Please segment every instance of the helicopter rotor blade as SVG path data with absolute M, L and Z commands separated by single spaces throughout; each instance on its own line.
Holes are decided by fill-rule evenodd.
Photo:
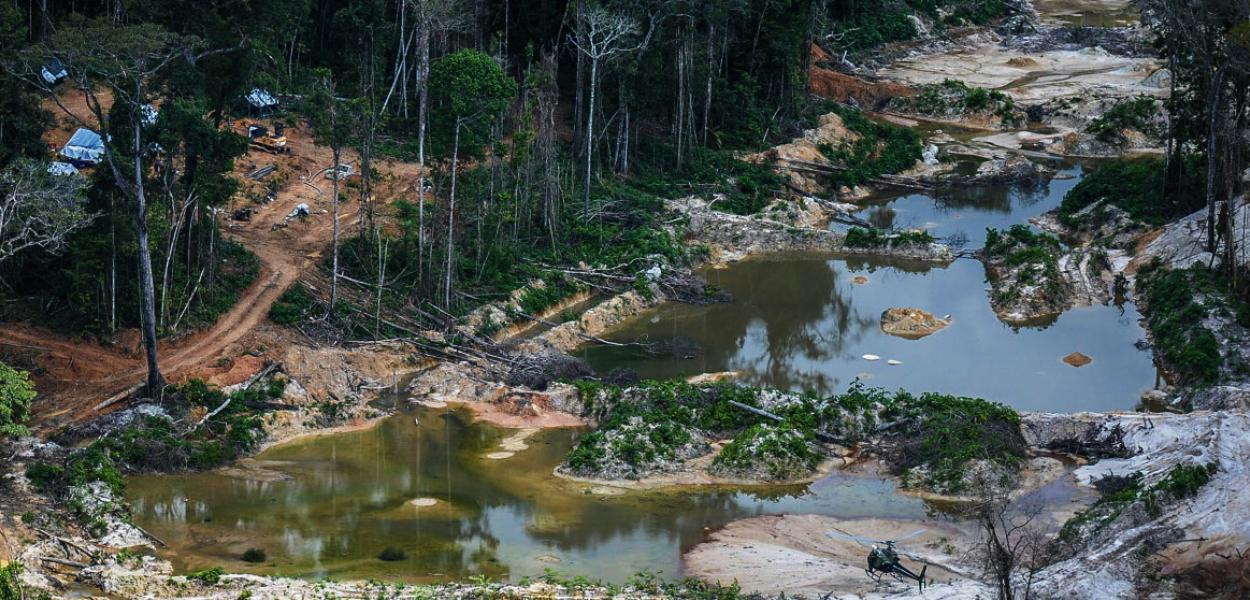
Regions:
M 927 529 L 922 528 L 912 532 L 902 537 L 892 540 L 896 543 L 904 541 L 915 537 L 927 532 Z
M 826 532 L 826 535 L 832 538 L 856 542 L 866 546 L 870 546 L 884 542 L 860 536 L 854 535 L 836 528 L 832 528 L 835 530 Z

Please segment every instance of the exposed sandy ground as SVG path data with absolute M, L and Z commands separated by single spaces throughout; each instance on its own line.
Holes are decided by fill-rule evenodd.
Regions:
M 1033 0 L 1033 4 L 1043 24 L 1049 25 L 1095 27 L 1115 27 L 1132 26 L 1140 23 L 1140 14 L 1136 9 L 1131 0 Z
M 899 549 L 905 553 L 903 564 L 918 572 L 923 563 L 930 564 L 925 576 L 936 581 L 935 587 L 956 579 L 967 570 L 958 563 L 970 543 L 969 534 L 951 523 L 892 519 L 845 519 L 816 515 L 756 516 L 733 522 L 711 535 L 710 540 L 694 547 L 683 558 L 685 574 L 705 580 L 729 584 L 735 581 L 747 592 L 821 597 L 830 594 L 906 591 L 916 587 L 916 583 L 885 577 L 877 583 L 864 573 L 869 548 L 858 542 L 830 537 L 827 532 L 838 529 L 850 534 L 875 539 L 900 538 L 921 529 L 926 531 L 900 544 Z
M 1162 95 L 1166 90 L 1141 83 L 1159 65 L 1152 59 L 1115 56 L 1096 48 L 1027 53 L 989 42 L 976 46 L 902 60 L 881 71 L 880 75 L 911 85 L 937 84 L 947 79 L 958 79 L 971 86 L 1000 90 L 1021 103 L 1031 104 L 1057 98 L 1097 95 L 1132 96 L 1141 94 Z

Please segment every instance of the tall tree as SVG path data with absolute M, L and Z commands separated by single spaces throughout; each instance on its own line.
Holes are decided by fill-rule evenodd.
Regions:
M 454 265 L 454 243 L 458 165 L 461 146 L 462 132 L 465 128 L 489 122 L 504 109 L 516 95 L 517 85 L 490 56 L 476 50 L 462 50 L 445 57 L 433 64 L 430 76 L 430 84 L 435 93 L 435 106 L 445 115 L 444 125 L 451 128 L 452 143 L 451 168 L 446 239 L 447 247 L 445 281 L 443 303 L 445 307 L 451 307 Z
M 309 106 L 313 107 L 312 123 L 316 143 L 331 147 L 332 163 L 329 168 L 331 173 L 332 237 L 331 292 L 329 314 L 333 315 L 336 308 L 338 294 L 340 234 L 340 181 L 342 177 L 342 152 L 344 147 L 351 142 L 353 132 L 352 121 L 347 103 L 336 97 L 336 85 L 332 75 L 326 70 L 320 76 L 318 86 Z
M 589 76 L 589 98 L 584 136 L 585 140 L 583 150 L 585 167 L 583 185 L 583 219 L 590 219 L 590 192 L 593 157 L 594 128 L 598 71 L 603 62 L 617 55 L 637 49 L 637 46 L 629 47 L 628 42 L 638 31 L 638 24 L 633 18 L 612 13 L 598 7 L 593 7 L 583 13 L 581 26 L 584 30 L 583 35 L 571 37 L 570 41 L 590 63 Z
M 83 178 L 74 176 L 48 174 L 46 165 L 32 161 L 21 161 L 0 173 L 0 263 L 29 248 L 40 248 L 53 253 L 64 247 L 70 234 L 89 223 L 95 216 L 86 209 L 82 192 L 84 185 Z

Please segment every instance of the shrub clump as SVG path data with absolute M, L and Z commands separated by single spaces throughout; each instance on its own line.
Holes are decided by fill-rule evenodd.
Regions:
M 302 285 L 296 284 L 285 291 L 271 307 L 268 316 L 275 323 L 281 325 L 293 325 L 310 316 L 312 310 L 316 304 L 314 300 Z
M 712 471 L 728 475 L 747 476 L 754 479 L 785 480 L 804 475 L 816 468 L 820 455 L 813 449 L 811 432 L 805 432 L 789 424 L 773 425 L 766 422 L 750 426 L 740 433 L 718 453 L 712 464 Z
M 947 79 L 941 83 L 922 86 L 920 93 L 914 96 L 897 98 L 891 103 L 898 110 L 932 117 L 952 119 L 972 115 L 996 116 L 1003 128 L 1022 126 L 1026 120 L 1026 113 L 1018 107 L 1010 97 L 998 91 L 972 87 L 959 80 Z
M 26 431 L 23 423 L 28 419 L 32 400 L 38 395 L 27 372 L 18 370 L 0 362 L 0 437 L 23 435 Z
M 994 290 L 992 300 L 996 310 L 1031 315 L 1057 312 L 1066 301 L 1069 288 L 1059 269 L 1058 260 L 1063 250 L 1058 238 L 1049 234 L 1036 232 L 1024 225 L 1015 225 L 1005 231 L 988 228 L 983 254 L 994 276 L 992 282 Z
M 1085 175 L 1064 197 L 1057 211 L 1060 222 L 1071 228 L 1081 224 L 1085 209 L 1099 202 L 1105 202 L 1118 207 L 1140 222 L 1158 226 L 1203 207 L 1205 183 L 1199 174 L 1204 172 L 1194 164 L 1194 156 L 1184 158 L 1185 165 L 1181 166 L 1183 177 L 1179 192 L 1167 193 L 1166 172 L 1162 159 L 1154 157 L 1111 161 Z
M 1162 103 L 1151 96 L 1141 96 L 1119 102 L 1109 110 L 1091 121 L 1085 130 L 1104 143 L 1122 143 L 1126 141 L 1124 133 L 1126 130 L 1140 132 L 1154 139 L 1160 139 L 1166 134 L 1163 123 L 1158 117 L 1162 108 Z
M 827 144 L 820 146 L 821 152 L 832 162 L 845 168 L 830 177 L 834 186 L 855 186 L 885 174 L 893 174 L 909 169 L 922 158 L 923 148 L 918 133 L 911 128 L 870 120 L 858 109 L 836 104 L 833 108 L 848 129 L 859 134 L 859 139 L 852 143 L 844 142 L 837 147 Z

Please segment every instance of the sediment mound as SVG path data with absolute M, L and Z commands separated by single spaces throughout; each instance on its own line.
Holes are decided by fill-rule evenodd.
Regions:
M 910 339 L 919 339 L 932 334 L 948 326 L 951 322 L 949 318 L 940 318 L 919 308 L 909 307 L 894 307 L 883 312 L 881 316 L 881 330 L 887 334 Z

